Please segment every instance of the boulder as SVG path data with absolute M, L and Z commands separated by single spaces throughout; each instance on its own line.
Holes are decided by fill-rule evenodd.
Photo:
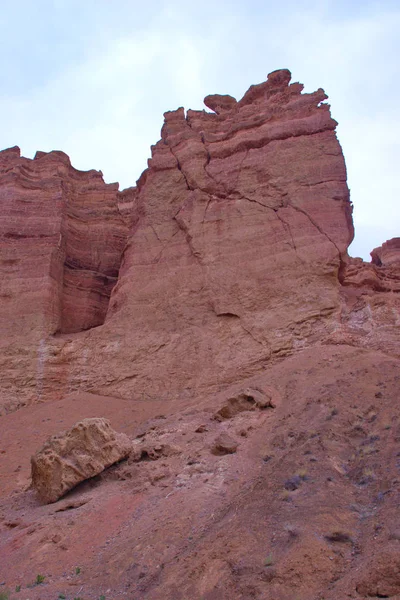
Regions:
M 261 409 L 270 408 L 275 408 L 278 397 L 278 393 L 270 389 L 248 388 L 229 398 L 217 412 L 215 413 L 214 418 L 219 421 L 232 418 L 241 412 L 253 410 L 257 408 Z
M 238 447 L 238 442 L 225 432 L 222 432 L 215 440 L 212 449 L 212 453 L 217 455 L 232 454 L 236 452 Z
M 127 457 L 131 450 L 131 442 L 125 434 L 117 433 L 112 429 L 109 421 L 104 418 L 87 418 L 75 424 L 71 429 L 55 435 L 48 439 L 44 445 L 31 459 L 31 465 L 32 485 L 44 503 L 50 503 L 56 501 L 79 483 L 98 474 L 111 465 Z

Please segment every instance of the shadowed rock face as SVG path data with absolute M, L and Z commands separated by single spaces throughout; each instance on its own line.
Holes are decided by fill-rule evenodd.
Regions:
M 72 167 L 68 158 L 63 152 L 37 153 L 34 160 L 21 158 L 18 147 L 0 152 L 0 193 L 2 213 L 1 226 L 3 297 L 9 299 L 2 302 L 2 325 L 24 335 L 33 327 L 44 335 L 58 332 L 76 332 L 103 324 L 107 310 L 110 294 L 117 280 L 122 251 L 126 242 L 127 228 L 118 210 L 118 184 L 104 185 L 101 173 L 96 171 L 80 172 Z M 11 309 L 11 320 L 6 307 Z
M 215 113 L 180 109 L 166 113 L 160 141 L 153 147 L 149 165 L 135 187 L 119 193 L 116 184 L 106 185 L 97 171 L 83 173 L 75 170 L 62 152 L 38 153 L 34 160 L 20 158 L 17 148 L 1 152 L 0 199 L 4 206 L 2 267 L 5 274 L 3 318 L 10 336 L 5 338 L 3 396 L 9 410 L 29 400 L 61 397 L 68 391 L 86 389 L 127 397 L 170 399 L 183 393 L 192 398 L 201 390 L 216 389 L 256 373 L 264 365 L 324 339 L 347 338 L 353 305 L 344 303 L 343 288 L 364 290 L 357 265 L 346 254 L 354 234 L 344 160 L 323 90 L 303 95 L 301 83 L 290 84 L 290 72 L 284 69 L 270 74 L 266 82 L 252 86 L 239 101 L 228 95 L 208 95 L 205 102 Z M 383 267 L 373 267 L 380 282 L 374 289 L 385 292 L 391 289 Z M 23 391 L 16 397 L 13 382 L 19 379 Z M 369 330 L 376 343 L 376 328 L 369 324 Z

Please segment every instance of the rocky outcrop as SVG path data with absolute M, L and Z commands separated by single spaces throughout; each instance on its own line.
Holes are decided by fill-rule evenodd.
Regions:
M 326 343 L 336 343 L 354 345 L 383 351 L 394 356 L 400 356 L 400 265 L 398 252 L 399 248 L 398 238 L 394 238 L 371 252 L 372 259 L 371 263 L 367 263 L 358 258 L 352 258 L 348 259 L 340 274 L 341 290 L 341 309 L 336 329 L 326 338 Z
M 1 257 L 2 275 L 5 280 L 2 290 L 2 326 L 26 335 L 28 329 L 36 328 L 43 335 L 60 332 L 76 332 L 104 323 L 111 291 L 117 281 L 122 251 L 126 243 L 127 229 L 118 210 L 118 184 L 105 185 L 101 173 L 96 171 L 82 172 L 73 168 L 67 156 L 61 152 L 38 152 L 33 160 L 22 158 L 18 147 L 0 152 L 1 226 Z M 11 315 L 7 313 L 6 307 L 10 307 Z
M 98 474 L 111 465 L 127 457 L 132 447 L 130 440 L 125 434 L 118 434 L 111 427 L 109 421 L 103 418 L 87 418 L 78 423 L 68 431 L 52 436 L 38 452 L 31 458 L 32 474 L 32 485 L 44 503 L 51 503 L 56 501 L 79 483 Z
M 67 156 L 63 152 L 37 153 L 33 160 L 21 157 L 17 147 L 0 152 L 0 265 L 2 282 L 0 291 L 1 365 L 3 376 L 0 406 L 12 409 L 30 399 L 40 399 L 43 395 L 42 377 L 44 365 L 53 352 L 50 348 L 54 334 L 69 332 L 79 332 L 103 324 L 107 310 L 111 292 L 117 281 L 122 254 L 130 225 L 123 216 L 127 209 L 133 214 L 134 190 L 123 195 L 118 192 L 118 184 L 105 184 L 100 171 L 81 172 L 73 168 Z M 14 382 L 18 382 L 18 397 L 14 396 Z
M 248 388 L 241 391 L 237 394 L 227 399 L 219 410 L 215 413 L 214 418 L 219 421 L 232 418 L 241 412 L 254 410 L 257 409 L 275 408 L 279 400 L 276 390 L 266 389 Z
M 384 243 L 382 246 L 375 249 L 371 252 L 372 263 L 378 266 L 383 266 L 398 265 L 400 262 L 400 239 L 399 237 L 393 238 Z
M 12 200 L 13 216 L 4 221 L 3 236 L 5 285 L 4 318 L 9 333 L 0 364 L 4 374 L 2 406 L 9 410 L 30 401 L 53 399 L 73 390 L 86 390 L 127 398 L 169 401 L 183 394 L 189 398 L 233 384 L 260 371 L 265 365 L 316 343 L 368 344 L 386 350 L 387 331 L 395 318 L 388 293 L 398 290 L 395 244 L 391 242 L 375 251 L 374 265 L 348 258 L 347 249 L 354 235 L 344 159 L 323 89 L 306 95 L 300 83 L 291 83 L 289 70 L 271 72 L 266 82 L 251 87 L 239 101 L 230 96 L 214 94 L 204 100 L 212 112 L 179 109 L 166 113 L 160 141 L 152 147 L 152 159 L 135 187 L 118 193 L 116 185 L 105 185 L 99 172 L 82 173 L 73 169 L 63 153 L 38 154 L 34 160 L 22 159 L 15 148 L 2 153 L 3 174 L 0 183 L 0 196 L 8 215 Z M 381 299 L 371 313 L 369 291 L 379 293 Z M 390 352 L 398 337 L 397 328 L 391 329 Z M 354 298 L 362 297 L 362 317 Z M 31 233 L 23 244 L 19 236 Z M 14 382 L 20 382 L 18 395 Z
M 32 589 L 26 573 L 43 573 L 43 594 L 50 598 L 76 584 L 82 597 L 125 596 L 156 600 L 198 598 L 342 598 L 355 595 L 388 596 L 399 593 L 398 533 L 398 443 L 400 436 L 397 405 L 400 352 L 398 239 L 391 240 L 373 252 L 371 264 L 346 255 L 353 231 L 344 160 L 323 90 L 304 95 L 300 83 L 291 84 L 289 71 L 272 72 L 266 82 L 251 87 L 241 99 L 215 94 L 204 99 L 211 112 L 178 110 L 166 113 L 160 141 L 152 149 L 152 159 L 135 187 L 119 192 L 116 185 L 106 186 L 98 172 L 77 172 L 63 153 L 38 154 L 33 161 L 20 157 L 17 148 L 1 153 L 0 200 L 3 206 L 1 249 L 3 334 L 0 351 L 1 389 L 0 411 L 12 413 L 0 417 L 0 579 L 8 589 Z M 44 502 L 53 502 L 73 486 L 129 454 L 130 459 L 101 475 L 105 485 L 83 485 L 58 505 L 40 506 L 28 485 L 29 457 L 51 434 L 83 418 L 74 428 L 50 439 L 32 459 L 32 483 Z M 114 433 L 105 419 L 84 419 L 93 413 L 109 416 L 130 438 Z
M 91 331 L 88 347 L 101 337 L 115 342 L 115 351 L 109 350 L 106 357 L 92 356 L 95 363 L 107 360 L 108 372 L 96 378 L 95 389 L 127 397 L 133 394 L 169 398 L 183 391 L 191 396 L 204 387 L 219 386 L 250 374 L 268 361 L 283 356 L 325 335 L 340 304 L 338 274 L 353 236 L 351 213 L 344 160 L 323 90 L 304 95 L 300 84 L 289 84 L 289 71 L 280 71 L 270 75 L 267 82 L 251 88 L 239 102 L 230 97 L 214 95 L 205 101 L 217 113 L 180 109 L 166 113 L 161 140 L 153 147 L 149 167 L 139 180 L 136 200 L 139 217 L 128 242 L 118 282 L 111 299 L 103 331 Z

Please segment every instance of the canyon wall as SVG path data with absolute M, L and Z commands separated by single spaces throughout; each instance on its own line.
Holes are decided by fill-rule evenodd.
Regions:
M 38 153 L 34 160 L 21 158 L 16 148 L 0 152 L 1 250 L 2 289 L 1 320 L 4 331 L 0 364 L 3 375 L 1 405 L 7 412 L 25 403 L 51 399 L 78 389 L 132 399 L 162 399 L 170 401 L 181 395 L 191 397 L 240 380 L 263 369 L 265 365 L 315 343 L 373 344 L 380 348 L 394 344 L 397 305 L 392 292 L 399 291 L 398 244 L 390 242 L 375 251 L 372 265 L 348 258 L 347 249 L 354 235 L 344 159 L 323 89 L 306 95 L 300 83 L 291 83 L 289 70 L 272 72 L 265 83 L 251 86 L 240 101 L 226 95 L 209 95 L 204 102 L 212 112 L 179 109 L 166 113 L 160 141 L 153 147 L 149 165 L 134 187 L 119 193 L 117 184 L 106 185 L 98 171 L 77 172 L 63 152 Z M 391 327 L 389 338 L 379 333 Z M 380 302 L 371 301 L 380 292 Z
M 48 353 L 48 341 L 60 334 L 78 332 L 103 324 L 106 315 L 111 292 L 117 281 L 122 252 L 126 242 L 128 227 L 118 208 L 121 197 L 117 184 L 106 185 L 98 171 L 80 172 L 72 167 L 68 158 L 63 152 L 37 153 L 33 161 L 22 157 L 18 147 L 0 152 L 0 185 L 1 211 L 0 232 L 1 254 L 0 263 L 2 283 L 0 291 L 1 358 L 4 399 L 6 405 L 15 395 L 24 401 L 41 397 L 41 377 Z

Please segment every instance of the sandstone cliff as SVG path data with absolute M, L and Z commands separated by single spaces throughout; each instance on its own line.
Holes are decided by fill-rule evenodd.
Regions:
M 60 333 L 81 331 L 103 324 L 107 311 L 111 292 L 117 281 L 122 253 L 126 243 L 128 227 L 119 209 L 120 197 L 117 184 L 106 185 L 98 171 L 80 172 L 72 167 L 68 158 L 63 152 L 37 153 L 33 161 L 22 157 L 17 147 L 0 152 L 1 244 L 1 272 L 2 278 L 0 312 L 3 381 L 5 404 L 15 406 L 26 401 L 40 399 L 42 395 L 42 375 L 50 351 L 48 340 Z
M 38 153 L 34 160 L 20 158 L 17 148 L 1 152 L 0 196 L 3 207 L 2 268 L 4 272 L 2 319 L 7 336 L 2 339 L 3 405 L 11 407 L 79 389 L 123 395 L 170 399 L 183 392 L 193 397 L 201 388 L 215 388 L 253 373 L 269 361 L 322 339 L 337 328 L 341 304 L 339 276 L 347 264 L 347 248 L 354 234 L 344 160 L 323 90 L 304 95 L 300 83 L 290 84 L 290 73 L 285 70 L 272 73 L 265 83 L 251 87 L 239 102 L 229 96 L 208 96 L 205 102 L 214 112 L 178 110 L 166 114 L 161 139 L 152 149 L 152 156 L 136 187 L 119 194 L 116 184 L 105 185 L 99 172 L 82 173 L 73 169 L 63 152 Z M 12 381 L 21 382 L 17 394 Z
M 382 292 L 391 305 L 398 302 L 386 294 L 399 289 L 394 241 L 374 251 L 374 265 L 347 259 L 347 247 L 354 237 L 345 164 L 323 89 L 306 95 L 298 83 L 291 84 L 288 70 L 273 72 L 265 83 L 251 87 L 239 102 L 230 96 L 208 96 L 205 101 L 212 112 L 179 109 L 165 114 L 162 138 L 153 148 L 149 165 L 135 187 L 119 193 L 116 184 L 105 185 L 99 172 L 76 172 L 63 152 L 38 153 L 34 160 L 20 158 L 18 148 L 1 152 L 0 198 L 2 205 L 2 288 L 1 321 L 6 334 L 2 340 L 2 405 L 10 410 L 22 404 L 80 389 L 130 397 L 170 399 L 184 392 L 191 398 L 204 388 L 213 389 L 256 372 L 265 363 L 327 338 L 382 347 L 386 342 L 377 331 L 396 322 L 396 311 L 370 300 L 364 288 Z M 369 334 L 354 341 L 354 327 Z M 362 298 L 355 306 L 353 287 Z M 12 383 L 20 381 L 18 392 Z
M 323 89 L 304 95 L 301 84 L 291 83 L 289 70 L 271 72 L 266 82 L 251 87 L 239 101 L 228 95 L 209 95 L 204 102 L 212 112 L 179 109 L 166 113 L 160 141 L 152 147 L 152 158 L 135 186 L 119 193 L 117 184 L 105 185 L 99 171 L 77 172 L 63 152 L 38 153 L 33 161 L 21 157 L 17 147 L 0 152 L 1 256 L 0 320 L 1 324 L 0 467 L 0 581 L 13 590 L 20 586 L 34 600 L 60 597 L 231 600 L 308 600 L 397 596 L 400 592 L 398 446 L 400 431 L 398 408 L 400 308 L 400 246 L 398 237 L 373 250 L 371 263 L 347 256 L 353 230 L 344 159 Z M 132 440 L 131 458 L 84 484 L 56 504 L 42 507 L 29 487 L 30 458 L 49 437 L 73 426 L 78 420 L 103 416 Z M 45 575 L 44 585 L 31 586 L 38 573 Z

